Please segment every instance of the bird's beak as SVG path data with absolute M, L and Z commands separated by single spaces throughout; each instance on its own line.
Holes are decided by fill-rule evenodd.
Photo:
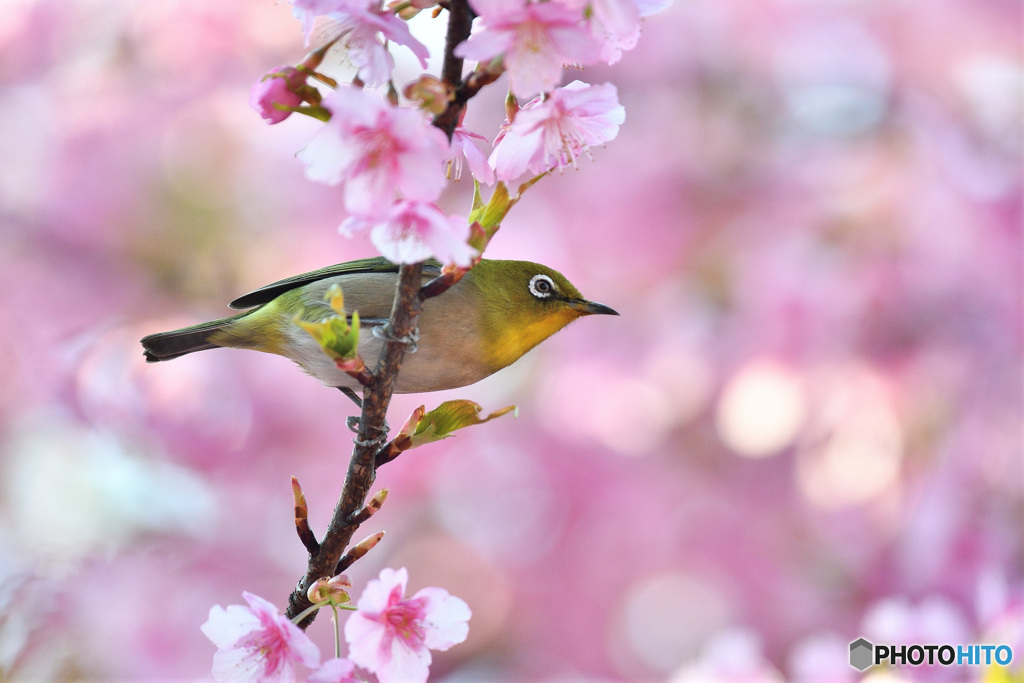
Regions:
M 579 311 L 581 315 L 591 315 L 595 314 L 608 315 L 620 315 L 617 311 L 605 305 L 590 301 L 579 299 L 581 300 L 569 300 L 568 305 L 575 310 Z

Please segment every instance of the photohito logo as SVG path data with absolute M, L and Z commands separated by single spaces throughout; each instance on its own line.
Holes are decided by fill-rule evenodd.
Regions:
M 891 666 L 900 665 L 918 666 L 923 665 L 996 665 L 1004 666 L 1009 665 L 1013 658 L 1012 648 L 1007 645 L 875 645 L 863 637 L 853 641 L 850 645 L 849 664 L 860 672 L 872 666 L 885 663 Z

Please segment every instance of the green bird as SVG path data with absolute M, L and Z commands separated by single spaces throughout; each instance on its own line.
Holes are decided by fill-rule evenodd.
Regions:
M 418 393 L 455 388 L 472 384 L 515 362 L 528 351 L 579 317 L 595 314 L 619 315 L 611 308 L 585 299 L 563 275 L 543 265 L 524 261 L 484 259 L 443 294 L 425 301 L 417 323 L 420 337 L 415 353 L 407 354 L 397 378 L 396 393 Z M 167 361 L 192 352 L 221 347 L 251 349 L 286 356 L 327 386 L 337 387 L 349 394 L 360 387 L 355 379 L 337 368 L 333 360 L 325 354 L 317 341 L 294 321 L 317 322 L 336 314 L 324 298 L 331 285 L 338 284 L 343 291 L 346 312 L 357 311 L 362 331 L 357 352 L 371 364 L 378 358 L 384 342 L 368 329 L 384 324 L 389 316 L 398 278 L 398 266 L 379 257 L 347 262 L 278 281 L 236 299 L 228 305 L 234 309 L 250 309 L 236 315 L 177 330 L 149 335 L 141 340 L 147 362 Z M 429 263 L 424 266 L 424 282 L 440 274 L 440 266 Z

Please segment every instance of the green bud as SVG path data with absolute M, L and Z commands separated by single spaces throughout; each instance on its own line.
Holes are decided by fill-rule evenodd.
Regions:
M 350 361 L 356 359 L 359 336 L 359 318 L 357 310 L 352 312 L 350 325 L 345 315 L 343 294 L 339 285 L 333 284 L 324 296 L 336 314 L 321 322 L 308 322 L 296 317 L 294 322 L 312 336 L 320 345 L 328 356 L 337 361 Z

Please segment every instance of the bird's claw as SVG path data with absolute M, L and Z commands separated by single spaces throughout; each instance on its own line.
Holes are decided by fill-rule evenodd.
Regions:
M 376 337 L 387 341 L 401 343 L 406 346 L 406 352 L 414 354 L 417 350 L 420 337 L 418 327 L 414 328 L 408 335 L 400 337 L 396 336 L 391 332 L 389 324 L 374 326 L 371 333 Z
M 357 438 L 352 441 L 357 445 L 366 448 L 376 448 L 383 445 L 387 441 L 387 437 L 390 430 L 389 424 L 385 421 L 381 427 L 373 427 L 374 431 L 379 432 L 379 435 L 367 440 L 362 440 Z M 361 427 L 361 420 L 359 416 L 350 416 L 346 418 L 346 426 L 352 431 L 358 435 Z

